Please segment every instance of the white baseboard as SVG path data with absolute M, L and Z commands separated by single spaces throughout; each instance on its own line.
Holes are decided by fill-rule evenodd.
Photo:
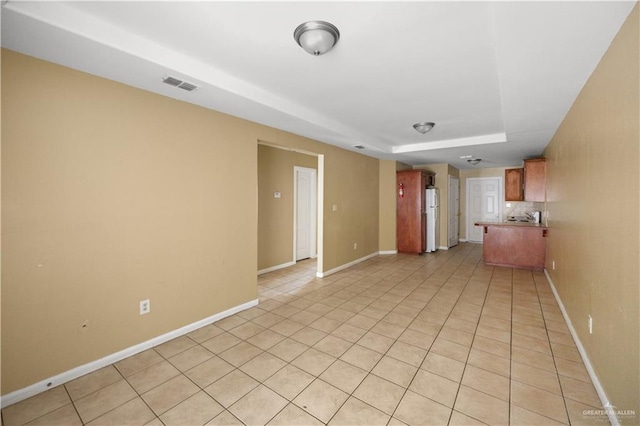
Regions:
M 581 342 L 573 326 L 569 316 L 565 308 L 554 284 L 546 268 L 545 267 L 544 272 L 547 279 L 550 284 L 551 289 L 557 302 L 574 341 L 583 361 L 604 409 L 608 416 L 612 426 L 619 426 L 620 424 L 615 414 L 615 410 L 606 409 L 611 406 L 605 391 L 601 384 L 589 359 L 588 355 Z
M 22 389 L 17 390 L 1 397 L 0 403 L 0 407 L 3 408 L 26 399 L 104 367 L 188 333 L 239 312 L 252 307 L 258 305 L 258 299 L 253 300 L 172 331 L 99 359 L 64 372 L 31 385 Z
M 289 262 L 263 269 L 258 271 L 257 274 L 260 275 L 270 272 L 289 267 L 294 265 L 297 263 L 294 261 L 290 261 L 292 262 Z
M 378 254 L 381 255 L 394 255 L 398 253 L 397 250 L 386 250 L 384 251 L 379 251 Z
M 449 250 L 449 247 L 447 246 L 439 246 L 438 249 L 441 250 Z
M 378 252 L 374 252 L 374 253 L 348 263 L 342 265 L 332 269 L 328 271 L 321 272 L 317 272 L 316 275 L 319 278 L 323 278 L 340 271 L 348 268 L 362 262 L 374 257 L 378 256 L 379 254 Z
M 459 240 L 457 241 L 462 242 L 467 242 L 469 241 L 465 238 L 459 238 Z

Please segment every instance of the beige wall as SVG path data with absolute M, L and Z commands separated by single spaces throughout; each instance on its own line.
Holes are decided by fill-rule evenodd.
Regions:
M 291 262 L 294 258 L 293 247 L 294 203 L 294 166 L 317 169 L 317 157 L 262 145 L 258 145 L 258 271 Z M 274 198 L 274 192 L 281 192 L 281 198 Z
M 638 161 L 640 157 L 639 106 L 639 14 L 637 5 L 583 89 L 544 153 L 547 160 L 547 204 L 550 230 L 547 242 L 547 268 L 582 344 L 611 403 L 620 410 L 635 410 L 637 416 L 627 424 L 637 424 L 640 416 L 639 291 L 640 287 L 639 198 L 640 189 Z M 593 335 L 588 332 L 588 314 L 593 316 Z M 552 270 L 551 261 L 555 261 L 556 269 Z
M 256 258 L 245 254 L 256 253 L 256 169 L 243 167 L 242 158 L 256 158 L 256 128 L 233 118 L 4 50 L 2 60 L 3 110 L 2 205 L 2 393 L 7 393 L 256 298 Z M 139 316 L 139 300 L 151 300 L 151 314 Z
M 396 234 L 397 230 L 396 201 L 396 176 L 397 162 L 394 160 L 380 160 L 379 165 L 380 169 L 379 204 L 379 251 L 393 251 L 397 250 L 397 243 Z
M 277 147 L 321 155 L 323 160 L 318 159 L 318 177 L 319 183 L 324 172 L 323 240 L 324 246 L 321 271 L 329 272 L 348 263 L 378 252 L 379 208 L 379 160 L 361 154 L 325 144 L 271 128 L 263 127 L 263 132 L 259 140 Z M 358 249 L 353 248 L 355 242 Z M 335 204 L 336 210 L 332 210 Z
M 325 145 L 325 177 L 324 232 L 324 270 L 329 271 L 348 262 L 353 261 L 378 252 L 379 242 L 378 236 L 379 224 L 379 160 Z M 335 155 L 333 151 L 339 151 L 341 155 Z M 357 249 L 353 249 L 355 243 L 357 243 Z M 331 208 L 335 205 L 337 210 Z
M 323 154 L 325 166 L 324 270 L 328 270 L 378 251 L 379 162 L 372 158 L 32 58 L 2 50 L 2 206 L 2 395 L 257 298 L 258 241 L 257 141 L 261 140 Z M 139 316 L 139 300 L 151 299 L 151 314 Z M 338 212 L 331 212 L 332 203 L 340 206 Z
M 379 218 L 378 210 L 379 200 L 379 160 L 371 157 L 308 139 L 272 128 L 261 126 L 259 140 L 274 146 L 322 156 L 322 160 L 318 159 L 318 176 L 319 188 L 324 173 L 323 240 L 324 238 L 323 263 L 319 266 L 323 272 L 329 272 L 336 268 L 374 253 L 378 252 L 378 240 Z M 354 243 L 357 243 L 357 249 L 353 249 Z M 335 204 L 337 211 L 332 211 Z
M 396 162 L 396 171 L 408 170 L 413 168 L 412 166 L 405 163 L 400 162 Z

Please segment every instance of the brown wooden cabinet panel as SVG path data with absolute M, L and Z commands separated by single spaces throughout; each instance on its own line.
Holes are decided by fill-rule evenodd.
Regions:
M 435 186 L 435 174 L 431 172 L 426 172 L 426 185 L 431 187 Z
M 546 252 L 546 243 L 545 238 L 547 230 L 543 227 L 484 225 L 483 246 L 483 258 L 484 262 L 490 265 L 541 270 L 544 268 Z
M 524 200 L 534 202 L 544 202 L 546 197 L 546 159 L 533 159 L 531 160 L 524 160 Z
M 524 172 L 524 168 L 519 168 L 515 169 L 505 169 L 505 201 L 522 201 L 524 198 L 523 186 L 524 182 L 523 180 Z
M 397 172 L 397 186 L 396 190 L 397 202 L 397 247 L 399 252 L 414 253 L 421 253 L 426 251 L 426 187 L 435 184 L 435 174 L 424 170 L 406 170 Z

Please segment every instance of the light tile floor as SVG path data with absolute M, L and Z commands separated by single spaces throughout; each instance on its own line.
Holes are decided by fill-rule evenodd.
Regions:
M 487 424 L 537 425 L 602 423 L 604 419 L 584 417 L 583 410 L 602 408 L 544 274 L 520 270 L 489 267 L 481 263 L 481 245 L 461 244 L 455 248 L 421 256 L 401 255 L 379 256 L 323 279 L 315 278 L 315 261 L 300 261 L 296 266 L 259 277 L 259 305 L 1 410 L 3 425 L 232 425 L 236 424 L 307 425 L 464 425 Z

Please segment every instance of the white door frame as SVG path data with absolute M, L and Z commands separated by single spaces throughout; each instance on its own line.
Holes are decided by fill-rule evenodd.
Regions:
M 493 177 L 485 177 L 467 178 L 466 181 L 466 225 L 466 241 L 471 242 L 470 237 L 470 231 L 474 225 L 471 219 L 470 214 L 470 195 L 471 191 L 469 190 L 470 186 L 469 184 L 474 181 L 493 180 L 497 179 L 499 181 L 498 190 L 498 217 L 502 219 L 503 204 L 502 200 L 504 199 L 503 192 L 504 183 L 502 176 L 497 176 Z
M 447 228 L 448 232 L 447 239 L 447 247 L 452 247 L 459 243 L 459 229 L 460 225 L 459 221 L 460 193 L 460 178 L 448 174 L 448 219 L 448 224 Z M 455 187 L 456 191 L 454 194 L 451 187 Z M 456 181 L 455 186 L 452 186 L 454 180 Z M 453 240 L 455 240 L 455 244 L 451 245 Z
M 317 258 L 316 241 L 317 223 L 316 219 L 317 213 L 317 180 L 316 169 L 297 166 L 294 166 L 294 171 L 293 175 L 294 183 L 294 198 L 293 205 L 294 209 L 293 216 L 293 263 L 297 262 L 297 241 L 298 203 L 298 191 L 297 176 L 299 172 L 307 172 L 310 174 L 311 180 L 309 197 L 311 205 L 309 211 L 310 212 L 309 221 L 312 224 L 309 228 L 309 244 L 310 248 L 309 253 L 309 258 Z

